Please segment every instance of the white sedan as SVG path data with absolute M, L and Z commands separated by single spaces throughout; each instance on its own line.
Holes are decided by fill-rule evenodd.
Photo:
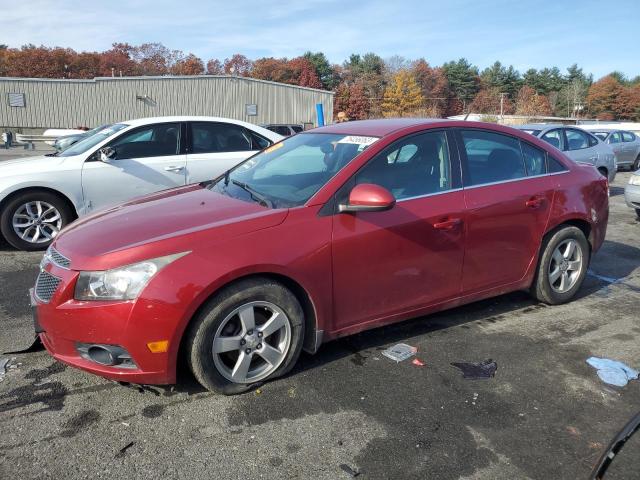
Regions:
M 174 187 L 213 179 L 243 160 L 283 138 L 274 132 L 245 122 L 215 117 L 160 117 L 140 119 L 114 124 L 56 154 L 0 162 L 0 230 L 5 239 L 16 248 L 24 250 L 37 250 L 46 248 L 61 229 L 68 223 L 93 211 L 125 202 L 135 197 Z

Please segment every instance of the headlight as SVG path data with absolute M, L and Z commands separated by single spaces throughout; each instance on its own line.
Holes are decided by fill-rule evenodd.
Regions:
M 640 175 L 632 175 L 629 180 L 629 184 L 632 185 L 640 186 Z
M 74 296 L 76 300 L 90 301 L 101 300 L 131 300 L 136 298 L 145 287 L 154 275 L 167 265 L 190 252 L 185 252 L 149 260 L 106 271 L 81 271 L 76 284 Z

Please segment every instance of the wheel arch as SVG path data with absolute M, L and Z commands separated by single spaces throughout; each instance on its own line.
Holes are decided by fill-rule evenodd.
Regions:
M 37 186 L 27 186 L 16 189 L 0 200 L 0 212 L 3 211 L 7 203 L 17 196 L 29 191 L 47 192 L 58 196 L 65 202 L 74 216 L 74 220 L 78 218 L 78 212 L 76 206 L 68 196 L 62 192 L 53 188 Z
M 593 250 L 593 227 L 591 223 L 583 218 L 577 217 L 573 217 L 569 218 L 566 218 L 554 225 L 550 227 L 544 235 L 545 239 L 560 229 L 566 226 L 573 226 L 581 230 L 585 236 L 589 245 L 590 249 Z M 543 245 L 544 247 L 545 242 L 541 242 L 541 249 Z
M 223 289 L 242 281 L 249 279 L 254 279 L 259 278 L 273 280 L 282 284 L 292 292 L 303 308 L 305 328 L 303 342 L 303 349 L 309 353 L 315 353 L 318 349 L 322 340 L 322 335 L 323 331 L 318 328 L 318 318 L 316 306 L 310 295 L 300 282 L 285 274 L 266 271 L 264 272 L 255 272 L 242 275 L 229 280 L 219 285 L 201 300 L 189 318 L 180 334 L 179 345 L 177 356 L 177 360 L 180 364 L 185 357 L 186 348 L 185 341 L 188 330 L 194 319 L 202 310 L 206 305 L 210 299 Z

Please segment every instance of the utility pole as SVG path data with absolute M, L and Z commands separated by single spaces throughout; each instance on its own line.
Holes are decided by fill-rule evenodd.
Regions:
M 500 119 L 501 123 L 505 123 L 503 122 L 504 110 L 504 98 L 509 94 L 507 93 L 501 92 L 500 95 Z

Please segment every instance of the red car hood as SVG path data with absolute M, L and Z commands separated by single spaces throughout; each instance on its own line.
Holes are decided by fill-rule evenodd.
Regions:
M 103 270 L 149 258 L 150 253 L 157 257 L 195 247 L 195 239 L 201 231 L 217 228 L 215 238 L 220 240 L 280 224 L 287 216 L 287 210 L 275 210 L 215 193 L 199 185 L 192 185 L 158 193 L 85 217 L 65 228 L 55 241 L 54 246 L 60 253 L 71 259 L 71 268 L 75 270 Z M 191 239 L 194 244 L 189 245 Z

